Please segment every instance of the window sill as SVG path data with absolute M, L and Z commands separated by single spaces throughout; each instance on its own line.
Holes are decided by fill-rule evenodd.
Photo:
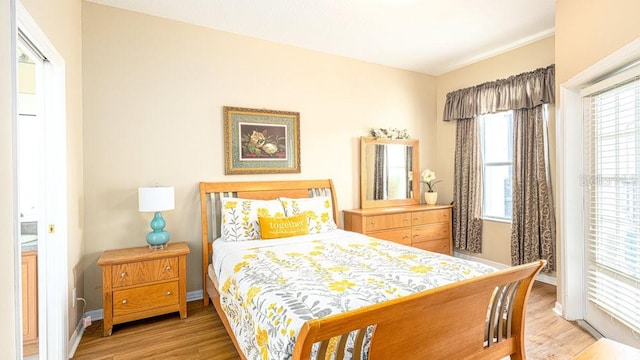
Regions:
M 506 223 L 511 224 L 513 220 L 504 218 L 486 217 L 482 217 L 482 220 L 485 221 L 489 221 L 502 223 Z

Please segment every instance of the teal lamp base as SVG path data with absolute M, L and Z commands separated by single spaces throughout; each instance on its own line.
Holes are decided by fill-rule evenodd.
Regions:
M 149 248 L 156 250 L 165 248 L 170 238 L 170 233 L 164 230 L 166 223 L 160 212 L 155 212 L 153 219 L 151 221 L 150 225 L 153 230 L 147 234 L 146 238 Z

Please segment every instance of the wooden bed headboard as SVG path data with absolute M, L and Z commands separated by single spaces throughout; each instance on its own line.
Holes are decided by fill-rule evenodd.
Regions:
M 239 198 L 267 200 L 276 199 L 280 197 L 299 198 L 305 198 L 317 196 L 329 196 L 332 202 L 333 216 L 335 223 L 339 226 L 338 208 L 334 186 L 331 179 L 324 179 L 320 180 L 261 181 L 247 182 L 200 182 L 201 221 L 202 229 L 202 265 L 203 289 L 205 289 L 207 270 L 212 253 L 212 241 L 220 235 L 220 223 L 219 219 L 220 213 L 220 195 Z M 208 298 L 205 292 L 204 297 Z

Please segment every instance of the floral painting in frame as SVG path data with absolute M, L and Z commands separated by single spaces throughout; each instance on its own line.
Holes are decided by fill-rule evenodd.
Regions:
M 287 111 L 242 108 L 224 106 L 225 175 L 242 174 L 295 173 L 300 173 L 299 117 L 299 113 Z

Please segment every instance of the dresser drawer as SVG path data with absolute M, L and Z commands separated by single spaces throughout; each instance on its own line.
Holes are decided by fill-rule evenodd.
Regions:
M 413 228 L 412 233 L 412 245 L 417 242 L 421 242 L 430 240 L 443 239 L 449 239 L 450 233 L 450 223 L 437 223 Z
M 378 231 L 367 234 L 368 235 L 380 239 L 392 241 L 400 244 L 407 245 L 411 245 L 411 228 L 406 228 L 402 229 L 383 231 Z
M 435 223 L 445 222 L 449 222 L 451 218 L 451 209 L 442 209 L 440 210 L 431 210 L 427 211 L 413 212 L 411 216 L 412 226 Z
M 163 283 L 129 289 L 118 290 L 113 292 L 113 316 L 116 317 L 146 310 L 166 306 L 175 305 L 179 304 L 178 281 Z
M 411 226 L 411 213 L 407 212 L 408 213 L 402 213 L 387 215 L 382 215 L 368 216 L 365 218 L 365 222 L 364 226 L 367 233 L 374 231 L 381 230 L 398 228 L 403 227 L 407 227 Z
M 112 268 L 112 284 L 113 288 L 128 286 L 161 280 L 171 279 L 179 277 L 178 264 L 178 257 L 170 257 L 161 259 L 114 265 Z
M 418 248 L 429 251 L 434 252 L 445 254 L 451 254 L 451 245 L 448 239 L 440 239 L 438 240 L 433 240 L 421 242 L 416 242 L 412 243 L 412 246 Z

